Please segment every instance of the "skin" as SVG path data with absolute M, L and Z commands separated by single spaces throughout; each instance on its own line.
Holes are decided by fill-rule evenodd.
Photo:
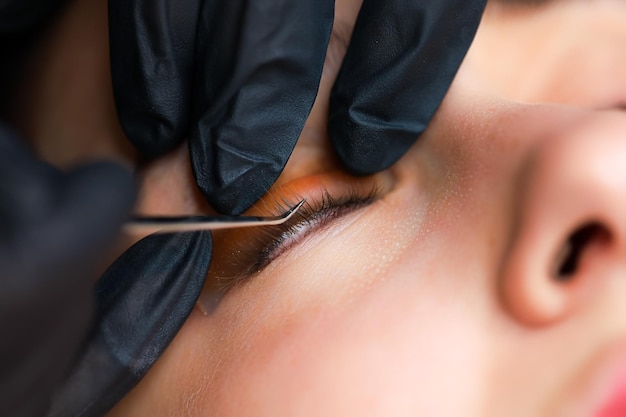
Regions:
M 394 167 L 366 179 L 347 176 L 334 158 L 324 131 L 328 97 L 359 3 L 337 0 L 337 20 L 316 105 L 287 168 L 273 189 L 251 212 L 266 212 L 280 196 L 318 198 L 322 187 L 339 194 L 352 187 L 363 193 L 377 185 L 377 200 L 314 230 L 253 277 L 221 291 L 221 280 L 247 232 L 216 234 L 215 258 L 200 303 L 163 357 L 140 384 L 109 415 L 114 416 L 152 415 L 287 416 L 329 415 L 394 416 L 594 416 L 614 386 L 619 369 L 626 369 L 626 279 L 626 114 L 617 107 L 626 102 L 625 2 L 619 0 L 555 1 L 541 8 L 489 6 L 473 47 L 429 129 Z M 106 65 L 106 25 L 101 21 L 105 4 L 76 2 L 67 10 L 37 59 L 48 59 L 46 67 L 32 65 L 33 91 L 46 91 L 86 58 L 69 50 L 77 30 L 83 42 L 99 45 L 92 71 L 80 81 L 94 89 L 77 88 L 60 97 L 23 101 L 20 113 L 27 120 L 48 120 L 25 127 L 40 155 L 62 166 L 106 154 L 135 165 L 137 158 L 126 144 L 115 119 Z M 210 213 L 194 188 L 185 148 L 140 169 L 142 192 L 136 211 L 155 213 Z M 580 250 L 577 267 L 564 279 L 557 279 L 569 236 L 592 221 L 598 226 Z M 61 134 L 77 146 L 61 154 L 47 145 Z M 106 126 L 97 149 L 87 145 L 97 126 Z

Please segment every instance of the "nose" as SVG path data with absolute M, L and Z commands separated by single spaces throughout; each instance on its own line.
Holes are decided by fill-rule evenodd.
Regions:
M 514 231 L 511 236 L 501 272 L 501 286 L 503 302 L 512 315 L 528 325 L 546 325 L 565 318 L 585 304 L 585 300 L 593 294 L 595 287 L 613 279 L 625 279 L 626 255 L 626 114 L 618 112 L 596 112 L 588 115 L 574 124 L 541 140 L 530 154 L 521 170 L 519 188 L 516 192 Z

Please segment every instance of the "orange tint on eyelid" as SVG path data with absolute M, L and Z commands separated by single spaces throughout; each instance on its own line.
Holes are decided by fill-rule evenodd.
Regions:
M 296 203 L 305 197 L 310 202 L 320 201 L 326 192 L 332 196 L 339 196 L 351 193 L 366 196 L 376 189 L 377 195 L 383 196 L 394 187 L 394 177 L 388 170 L 371 176 L 363 177 L 355 177 L 340 171 L 330 171 L 325 173 L 306 176 L 274 186 L 265 196 L 245 213 L 253 215 L 275 215 L 277 207 Z M 211 291 L 220 286 L 219 277 L 231 277 L 237 274 L 237 269 L 241 267 L 237 262 L 233 262 L 233 257 L 242 252 L 241 246 L 247 242 L 253 243 L 255 230 L 243 228 L 213 232 L 214 241 L 213 260 L 203 292 Z

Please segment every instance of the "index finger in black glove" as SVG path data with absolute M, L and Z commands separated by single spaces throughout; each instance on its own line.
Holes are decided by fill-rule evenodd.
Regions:
M 131 141 L 146 155 L 154 156 L 165 152 L 190 135 L 189 143 L 196 181 L 209 202 L 221 212 L 241 213 L 265 193 L 278 177 L 291 153 L 315 99 L 332 26 L 334 1 L 330 0 L 234 0 L 230 1 L 204 0 L 200 6 L 192 0 L 176 7 L 165 0 L 159 2 L 110 0 L 110 11 L 113 81 L 120 120 Z
M 358 174 L 369 174 L 387 168 L 403 155 L 425 129 L 444 97 L 473 39 L 487 0 L 364 0 L 343 65 L 331 93 L 329 124 L 329 136 L 342 161 L 351 172 Z
M 323 0 L 235 0 L 227 2 L 205 2 L 201 17 L 203 23 L 198 34 L 198 61 L 195 103 L 199 120 L 189 140 L 192 162 L 197 183 L 212 206 L 222 212 L 241 213 L 262 196 L 275 181 L 289 158 L 310 111 L 316 96 L 333 20 L 333 1 Z
M 182 142 L 189 133 L 192 111 L 192 98 L 194 73 L 195 43 L 201 0 L 109 0 L 109 32 L 111 47 L 111 66 L 115 100 L 120 121 L 128 137 L 144 156 L 151 158 L 164 154 Z

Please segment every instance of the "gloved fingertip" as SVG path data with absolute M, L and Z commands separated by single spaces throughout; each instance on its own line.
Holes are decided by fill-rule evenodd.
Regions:
M 353 173 L 370 174 L 388 167 L 400 158 L 425 130 L 444 98 L 471 44 L 479 24 L 486 0 L 456 0 L 436 1 L 391 0 L 387 1 L 365 0 L 362 5 L 347 52 L 331 93 L 329 116 L 329 135 L 341 159 Z
M 128 109 L 121 104 L 118 104 L 118 117 L 125 133 L 129 140 L 144 158 L 151 160 L 162 156 L 176 148 L 183 140 L 188 131 L 188 118 L 183 115 L 172 116 L 168 115 L 143 114 L 139 115 L 137 109 L 132 110 Z M 175 119 L 170 121 L 168 118 Z M 117 101 L 121 102 L 122 98 Z
M 219 177 L 220 173 L 213 173 L 213 177 L 199 176 L 196 177 L 196 181 L 201 191 L 212 208 L 221 213 L 232 215 L 240 215 L 248 209 L 264 195 L 270 188 L 280 174 L 280 171 L 276 173 L 271 173 L 259 166 L 251 167 L 244 173 L 239 175 L 227 184 L 221 181 Z
M 250 141 L 242 141 L 232 136 L 231 129 L 218 127 L 212 130 L 212 138 L 196 132 L 190 139 L 189 144 L 191 161 L 194 175 L 198 186 L 208 202 L 218 212 L 230 215 L 239 215 L 249 208 L 269 190 L 281 173 L 295 145 L 297 133 L 289 132 L 291 134 L 258 133 L 253 145 Z M 291 126 L 282 126 L 283 131 L 296 130 Z
M 202 23 L 197 34 L 196 63 L 197 87 L 195 91 L 193 128 L 189 137 L 190 152 L 197 183 L 212 207 L 222 213 L 241 214 L 266 193 L 281 173 L 300 135 L 317 95 L 334 18 L 334 2 L 330 0 L 256 0 L 258 1 L 203 2 L 200 19 Z
M 201 0 L 154 0 L 150 1 L 136 0 L 110 0 L 108 11 L 112 86 L 118 115 L 121 124 L 127 136 L 144 157 L 151 159 L 163 155 L 181 143 L 189 133 L 189 123 L 192 110 L 190 106 L 194 80 L 193 64 L 195 60 L 194 48 Z
M 355 113 L 346 110 L 330 116 L 328 126 L 329 138 L 338 156 L 346 170 L 352 174 L 361 176 L 374 174 L 390 167 L 402 157 L 426 128 L 426 123 L 422 123 L 419 133 L 415 131 L 419 121 L 414 119 L 412 129 L 407 129 L 389 124 L 370 122 L 365 121 L 366 117 L 361 117 L 360 123 L 355 123 L 345 120 L 345 115 Z

